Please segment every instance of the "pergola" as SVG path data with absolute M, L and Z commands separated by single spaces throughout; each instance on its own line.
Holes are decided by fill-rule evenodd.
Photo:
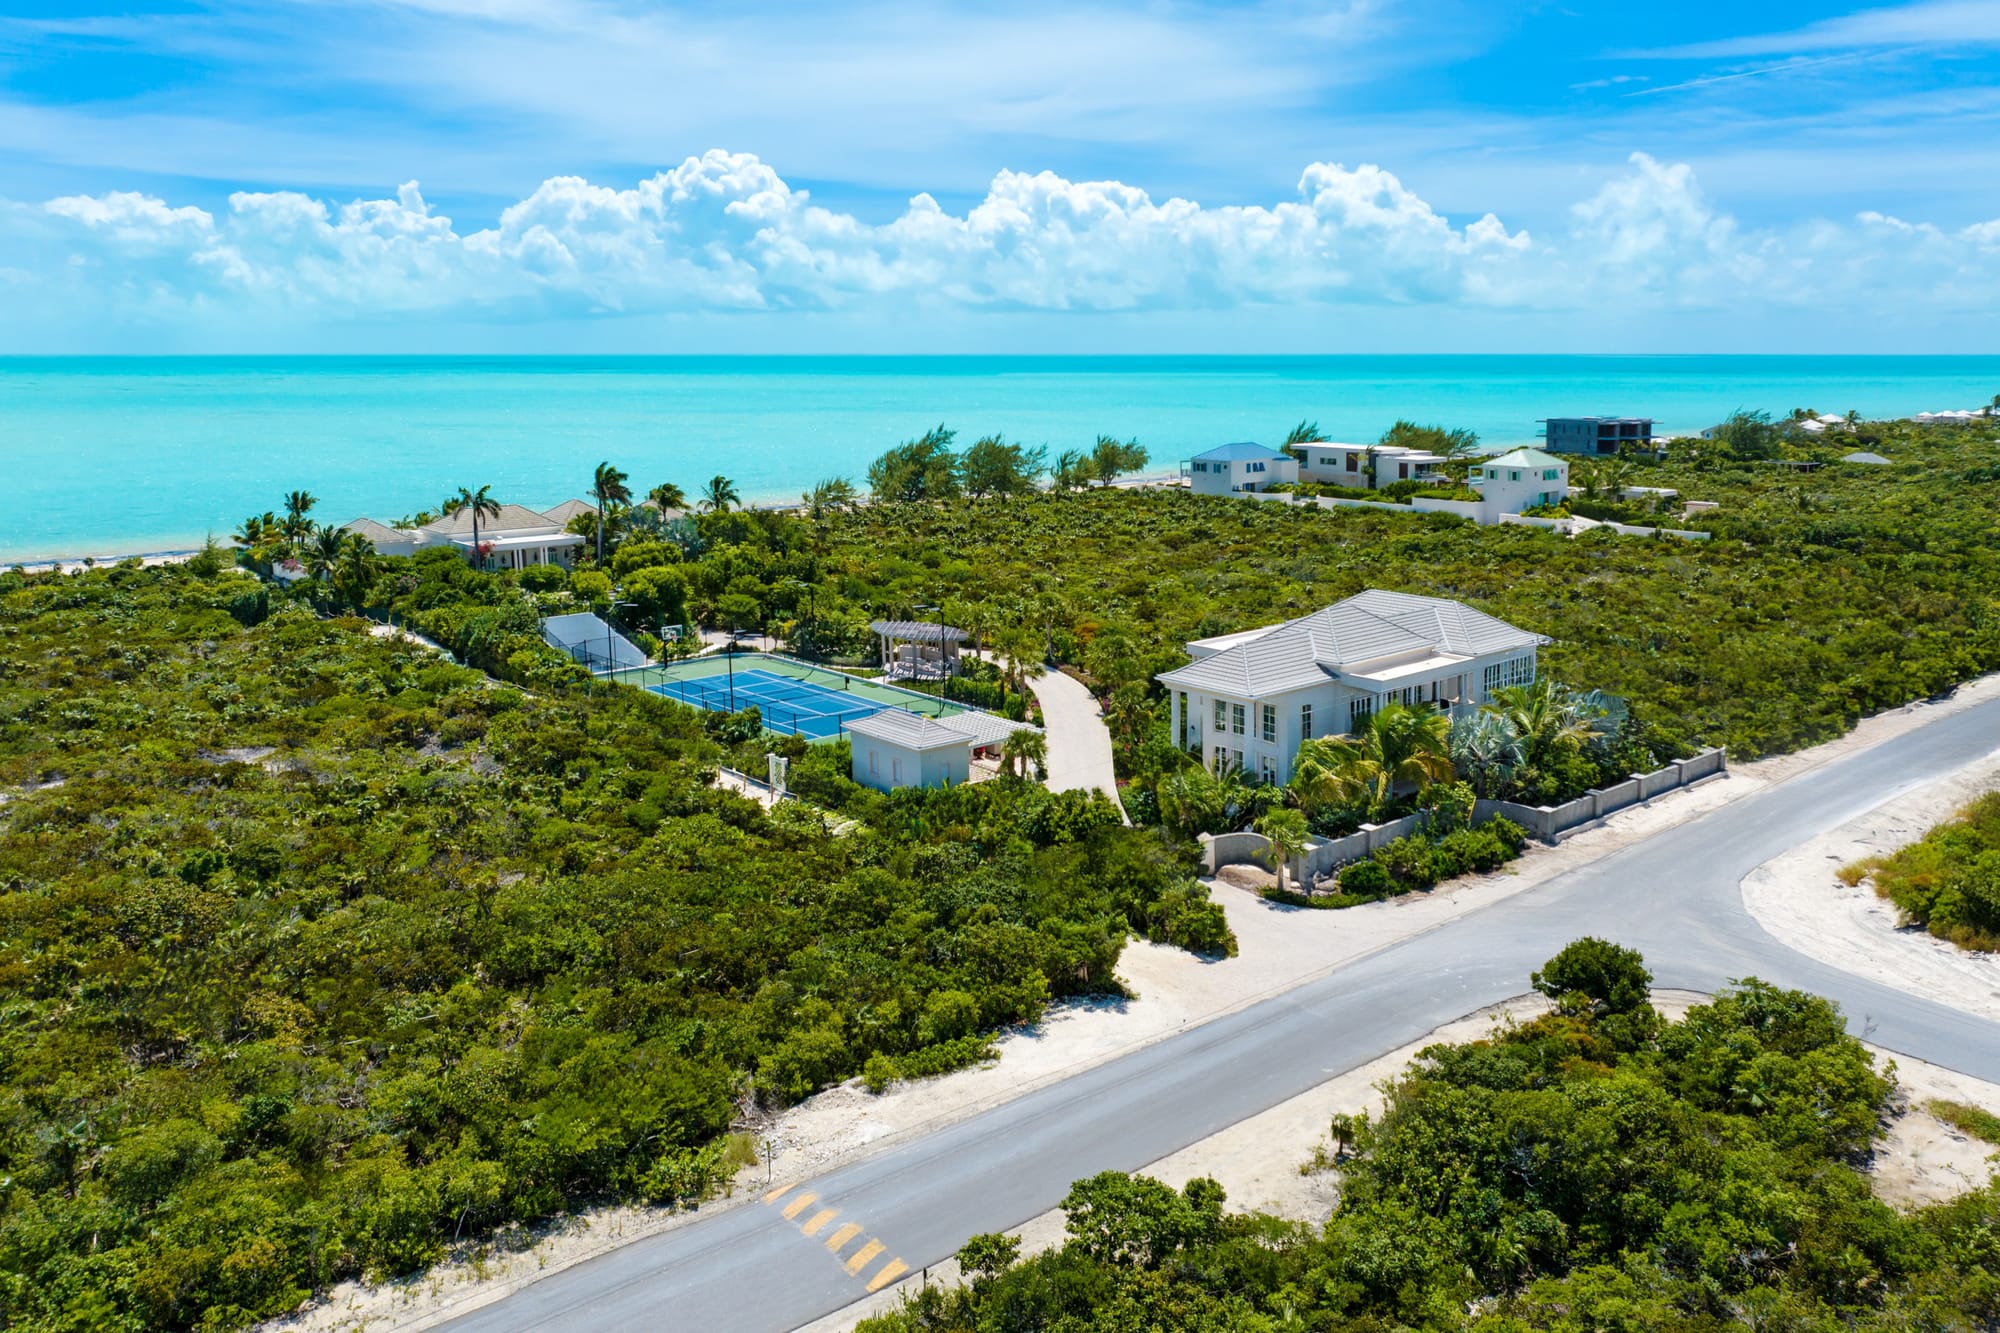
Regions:
M 885 677 L 891 679 L 939 680 L 958 673 L 959 645 L 970 637 L 966 630 L 933 622 L 878 620 L 871 622 L 870 629 L 878 637 Z

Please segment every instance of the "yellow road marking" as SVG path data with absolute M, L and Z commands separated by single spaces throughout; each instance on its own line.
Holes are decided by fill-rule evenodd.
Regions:
M 839 1214 L 837 1209 L 827 1208 L 815 1214 L 812 1218 L 802 1225 L 802 1231 L 805 1236 L 810 1237 L 814 1236 Z
M 898 1257 L 886 1263 L 882 1267 L 867 1284 L 867 1290 L 872 1293 L 880 1290 L 908 1271 L 908 1267 Z
M 793 1182 L 778 1187 L 769 1191 L 763 1197 L 763 1202 L 768 1205 L 773 1204 L 779 1199 L 794 1188 L 797 1182 Z
M 886 1248 L 879 1240 L 871 1239 L 863 1248 L 855 1253 L 846 1263 L 846 1271 L 851 1275 L 857 1275 L 876 1257 Z
M 824 1244 L 828 1251 L 837 1255 L 844 1246 L 862 1231 L 862 1225 L 855 1223 L 848 1223 L 835 1230 Z
M 798 1196 L 790 1201 L 782 1210 L 783 1216 L 788 1219 L 794 1219 L 808 1207 L 818 1200 L 819 1196 L 815 1193 L 809 1192 Z

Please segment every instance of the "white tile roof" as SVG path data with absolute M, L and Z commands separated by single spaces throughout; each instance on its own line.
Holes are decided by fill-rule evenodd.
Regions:
M 1307 616 L 1272 627 L 1268 632 L 1158 677 L 1162 684 L 1253 697 L 1324 683 L 1348 667 L 1414 651 L 1463 659 L 1545 643 L 1546 638 L 1520 629 L 1456 601 L 1370 589 Z

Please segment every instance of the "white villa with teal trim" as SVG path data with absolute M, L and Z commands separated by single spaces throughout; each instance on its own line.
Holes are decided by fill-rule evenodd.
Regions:
M 1467 483 L 1480 494 L 1478 522 L 1489 524 L 1498 523 L 1502 514 L 1518 514 L 1533 507 L 1562 504 L 1568 497 L 1569 464 L 1566 460 L 1534 448 L 1521 448 L 1499 456 L 1482 460 L 1471 468 Z
M 1461 710 L 1476 707 L 1502 687 L 1533 682 L 1537 649 L 1549 640 L 1452 600 L 1370 589 L 1305 617 L 1272 626 L 1188 643 L 1192 663 L 1157 677 L 1172 701 L 1171 733 L 1183 750 L 1197 752 L 1211 770 L 1232 764 L 1269 783 L 1287 782 L 1298 747 L 1304 739 L 1351 733 L 1388 702 Z

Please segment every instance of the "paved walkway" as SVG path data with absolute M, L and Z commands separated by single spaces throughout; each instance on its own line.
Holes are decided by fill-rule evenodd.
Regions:
M 1044 670 L 1029 678 L 1028 684 L 1041 706 L 1047 740 L 1047 786 L 1052 790 L 1102 790 L 1122 812 L 1117 789 L 1110 736 L 1095 698 L 1084 684 L 1061 672 Z

